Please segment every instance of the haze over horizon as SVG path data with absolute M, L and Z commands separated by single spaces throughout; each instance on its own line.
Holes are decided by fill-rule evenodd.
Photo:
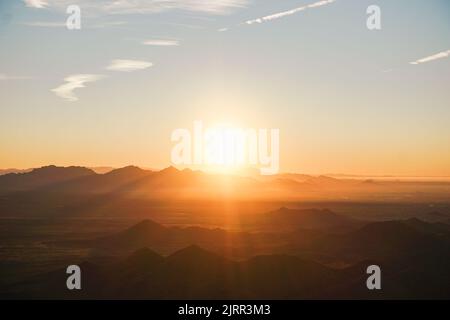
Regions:
M 103 165 L 93 166 L 75 165 L 65 165 L 50 164 L 39 167 L 21 168 L 0 168 L 0 175 L 11 173 L 26 173 L 36 169 L 39 169 L 51 167 L 63 168 L 78 167 L 90 169 L 98 174 L 104 174 L 116 170 L 125 169 L 131 167 L 135 167 L 147 171 L 152 171 L 154 172 L 163 171 L 170 168 L 174 168 L 179 171 L 182 171 L 186 169 L 194 171 L 201 172 L 208 174 L 213 174 L 245 176 L 262 176 L 257 168 L 245 167 L 236 168 L 228 171 L 222 170 L 217 170 L 213 168 L 202 168 L 182 167 L 171 164 L 165 167 L 158 168 L 152 167 L 143 167 L 131 164 L 121 167 L 115 167 Z M 367 179 L 388 180 L 399 179 L 407 181 L 448 181 L 450 176 L 423 176 L 393 175 L 387 174 L 381 175 L 359 174 L 335 173 L 331 172 L 325 173 L 295 172 L 289 171 L 287 172 L 282 172 L 272 175 L 274 177 L 293 174 L 294 175 L 301 175 L 315 177 L 322 176 L 340 179 Z

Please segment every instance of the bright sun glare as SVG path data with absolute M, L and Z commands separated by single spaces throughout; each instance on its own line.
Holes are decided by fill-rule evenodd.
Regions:
M 244 168 L 249 152 L 249 138 L 244 129 L 230 123 L 219 123 L 206 129 L 204 138 L 205 166 L 205 170 L 225 174 L 235 173 Z

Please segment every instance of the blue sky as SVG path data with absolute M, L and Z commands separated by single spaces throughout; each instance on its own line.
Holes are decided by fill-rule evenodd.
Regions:
M 51 163 L 120 166 L 132 163 L 148 167 L 164 167 L 170 163 L 170 133 L 174 128 L 189 127 L 196 118 L 210 123 L 228 121 L 246 127 L 281 128 L 281 170 L 315 173 L 391 174 L 408 175 L 450 175 L 450 57 L 440 57 L 413 66 L 412 62 L 450 50 L 450 2 L 443 0 L 339 0 L 269 21 L 248 25 L 246 21 L 282 12 L 318 2 L 314 0 L 259 1 L 231 0 L 208 1 L 204 0 L 119 1 L 119 7 L 108 7 L 109 1 L 20 0 L 0 2 L 0 167 L 32 167 Z M 69 101 L 51 90 L 63 86 L 65 78 L 80 74 L 99 75 L 72 92 L 77 101 Z M 80 4 L 83 29 L 70 31 L 64 27 L 67 4 Z M 366 28 L 366 8 L 373 3 L 381 8 L 382 30 L 371 31 Z M 151 63 L 127 72 L 111 66 L 114 60 L 127 60 Z M 156 40 L 177 45 L 143 45 Z

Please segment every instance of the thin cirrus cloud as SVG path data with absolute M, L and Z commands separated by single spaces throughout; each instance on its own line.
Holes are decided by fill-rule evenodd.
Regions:
M 429 62 L 440 59 L 449 57 L 450 55 L 450 50 L 445 51 L 441 52 L 440 52 L 436 54 L 419 59 L 415 61 L 410 62 L 410 64 L 415 65 L 416 65 Z
M 48 2 L 44 0 L 24 0 L 24 2 L 27 7 L 36 8 L 41 9 L 39 8 L 44 8 L 48 6 Z
M 241 8 L 247 6 L 249 0 L 164 0 L 121 0 L 117 1 L 105 0 L 79 0 L 75 2 L 81 7 L 88 8 L 92 11 L 102 12 L 108 14 L 140 14 L 157 13 L 172 10 L 180 10 L 213 14 L 228 14 L 232 9 Z M 43 8 L 47 6 L 53 8 L 60 10 L 64 10 L 69 5 L 74 4 L 74 0 L 24 0 L 28 7 Z
M 75 74 L 64 78 L 65 83 L 51 90 L 53 92 L 58 96 L 66 100 L 71 102 L 78 101 L 78 97 L 74 94 L 74 90 L 80 88 L 84 88 L 86 83 L 93 82 L 97 81 L 105 77 L 104 75 L 92 74 Z M 130 72 L 132 71 L 145 69 L 151 67 L 152 63 L 146 61 L 130 60 L 126 60 L 119 59 L 115 60 L 112 60 L 110 64 L 106 69 L 108 70 L 115 71 Z
M 257 23 L 261 23 L 270 21 L 278 19 L 295 14 L 302 11 L 327 5 L 336 2 L 336 0 L 322 0 L 311 4 L 299 7 L 289 10 L 269 15 L 259 18 L 245 21 L 245 23 L 249 25 Z M 219 30 L 223 31 L 225 30 L 221 29 Z
M 64 78 L 65 83 L 51 90 L 53 92 L 58 96 L 68 101 L 73 102 L 78 100 L 78 97 L 74 95 L 74 90 L 80 88 L 84 88 L 86 83 L 97 81 L 105 77 L 103 75 L 89 74 L 74 74 Z
M 145 61 L 133 60 L 117 59 L 111 61 L 110 65 L 106 67 L 106 69 L 112 71 L 129 72 L 146 69 L 154 65 L 150 62 Z
M 143 45 L 154 46 L 179 46 L 179 42 L 177 40 L 161 39 L 154 39 L 152 40 L 146 40 L 142 42 Z

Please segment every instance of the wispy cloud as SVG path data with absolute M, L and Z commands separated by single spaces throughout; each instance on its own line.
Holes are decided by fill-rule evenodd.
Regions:
M 15 80 L 25 80 L 32 79 L 32 77 L 26 76 L 14 76 L 0 73 L 0 81 Z
M 159 39 L 154 39 L 152 40 L 146 40 L 142 42 L 143 45 L 156 46 L 179 46 L 179 42 L 177 40 Z
M 245 7 L 249 0 L 118 0 L 114 1 L 108 0 L 79 0 L 75 2 L 82 7 L 91 10 L 95 10 L 109 14 L 140 14 L 155 13 L 173 10 L 182 10 L 196 12 L 200 12 L 212 14 L 224 14 L 228 13 L 232 10 L 238 8 Z M 50 7 L 64 10 L 69 4 L 74 4 L 74 0 L 25 0 L 25 3 L 36 8 L 41 8 L 47 5 Z
M 48 2 L 44 0 L 24 0 L 24 2 L 27 7 L 38 8 L 44 8 L 48 6 Z
M 77 74 L 68 76 L 64 79 L 65 83 L 51 90 L 53 92 L 58 96 L 68 101 L 74 102 L 78 100 L 73 91 L 78 88 L 82 88 L 85 87 L 85 83 L 97 81 L 105 77 L 103 75 L 89 74 Z
M 338 0 L 323 0 L 311 4 L 299 7 L 289 10 L 269 15 L 259 18 L 245 21 L 245 23 L 251 25 L 251 24 L 267 22 L 273 20 L 281 18 L 292 15 L 305 10 L 319 7 L 327 5 L 335 2 Z
M 416 65 L 429 62 L 440 59 L 449 57 L 450 55 L 450 50 L 448 50 L 430 56 L 419 59 L 415 61 L 410 62 L 410 64 L 415 65 Z
M 117 60 L 112 60 L 110 64 L 106 69 L 111 71 L 115 71 L 128 72 L 139 70 L 146 69 L 152 66 L 153 65 L 151 62 L 134 60 L 116 59 Z

